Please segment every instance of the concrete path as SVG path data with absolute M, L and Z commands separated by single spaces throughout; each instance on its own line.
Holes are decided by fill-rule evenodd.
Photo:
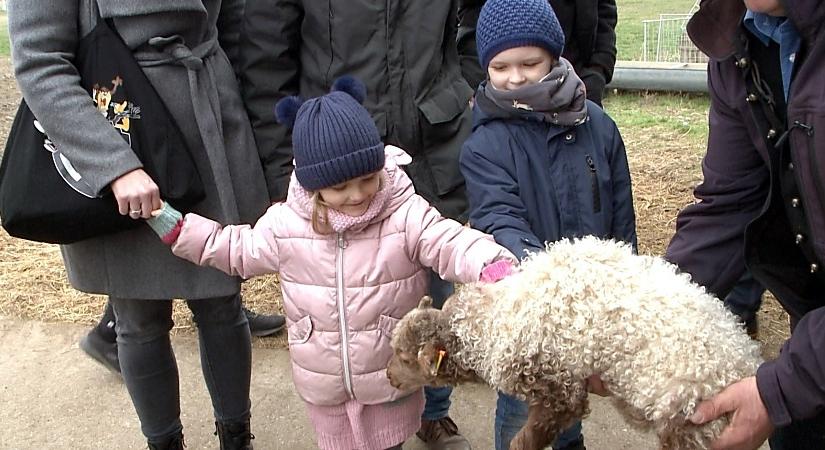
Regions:
M 78 325 L 33 322 L 0 316 L 0 434 L 0 449 L 146 449 L 129 397 L 121 380 L 88 358 L 76 345 L 86 330 Z M 280 449 L 314 449 L 313 432 L 306 418 L 302 402 L 294 392 L 289 373 L 288 353 L 284 350 L 255 348 L 253 352 L 252 405 L 252 430 L 256 437 L 253 443 L 257 450 Z M 182 419 L 188 449 L 217 449 L 211 406 L 200 370 L 197 342 L 193 336 L 173 338 L 180 371 L 182 399 Z M 655 437 L 630 429 L 608 402 L 594 398 L 591 415 L 584 423 L 587 448 L 593 450 L 656 449 Z M 476 450 L 492 450 L 492 427 L 495 396 L 485 385 L 460 386 L 453 395 L 452 415 Z M 404 450 L 425 450 L 420 441 L 414 437 L 404 446 Z

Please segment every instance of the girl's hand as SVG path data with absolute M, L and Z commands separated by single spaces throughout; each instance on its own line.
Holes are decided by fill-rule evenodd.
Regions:
M 603 397 L 611 396 L 612 394 L 605 386 L 601 379 L 599 374 L 594 374 L 587 378 L 586 383 L 587 387 L 587 391 Z
M 141 218 L 146 219 L 150 218 L 153 210 L 161 209 L 162 205 L 158 186 L 154 182 L 143 169 L 135 169 L 119 177 L 111 183 L 111 188 L 116 200 L 118 204 L 118 210 L 121 215 L 129 215 L 130 218 L 137 219 Z
M 480 277 L 480 281 L 488 283 L 494 283 L 504 278 L 513 272 L 513 263 L 509 260 L 504 259 L 496 261 L 485 266 L 482 270 Z

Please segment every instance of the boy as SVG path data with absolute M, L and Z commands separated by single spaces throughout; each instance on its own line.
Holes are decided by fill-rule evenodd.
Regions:
M 624 146 L 616 125 L 596 104 L 586 99 L 585 86 L 566 59 L 560 57 L 564 46 L 564 34 L 547 0 L 489 0 L 480 12 L 476 33 L 479 61 L 486 69 L 487 79 L 480 84 L 475 97 L 473 134 L 464 144 L 460 159 L 460 167 L 465 178 L 470 206 L 470 224 L 494 236 L 497 241 L 519 257 L 544 249 L 546 242 L 588 235 L 621 240 L 636 245 L 635 218 L 632 201 L 630 177 Z M 526 420 L 528 405 L 514 397 L 500 392 L 496 412 L 495 430 L 496 450 L 505 449 Z M 557 450 L 584 449 L 580 421 L 561 434 L 552 446 Z

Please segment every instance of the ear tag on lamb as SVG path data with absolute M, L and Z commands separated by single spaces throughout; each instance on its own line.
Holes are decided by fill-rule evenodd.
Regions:
M 432 374 L 433 376 L 437 375 L 438 372 L 443 359 L 446 354 L 446 350 L 442 349 L 437 351 L 439 352 L 438 353 L 435 366 Z

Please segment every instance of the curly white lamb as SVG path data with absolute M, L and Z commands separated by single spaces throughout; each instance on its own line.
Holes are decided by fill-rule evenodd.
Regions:
M 397 325 L 392 340 L 394 355 L 386 372 L 394 386 L 405 390 L 419 386 L 454 384 L 481 378 L 494 388 L 527 400 L 529 407 L 528 422 L 511 443 L 510 449 L 543 449 L 552 442 L 557 433 L 588 413 L 586 378 L 598 373 L 613 396 L 613 402 L 627 420 L 644 429 L 654 429 L 663 449 L 705 449 L 729 421 L 724 417 L 699 427 L 686 420 L 701 400 L 709 398 L 733 382 L 754 374 L 761 360 L 758 344 L 750 339 L 737 319 L 719 301 L 661 257 L 634 255 L 629 245 L 591 237 L 549 244 L 547 249 L 528 258 L 514 274 L 494 284 L 478 283 L 464 286 L 447 301 L 442 311 L 432 308 L 427 297 Z

